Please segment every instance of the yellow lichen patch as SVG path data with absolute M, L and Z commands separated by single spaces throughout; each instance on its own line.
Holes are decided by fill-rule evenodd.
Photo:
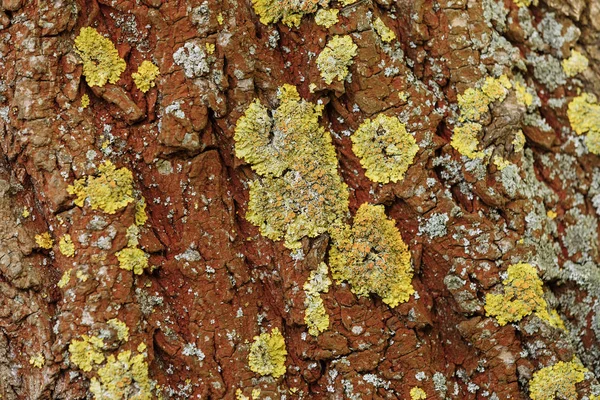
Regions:
M 392 307 L 407 301 L 414 292 L 411 282 L 413 273 L 410 254 L 393 220 L 386 217 L 384 206 L 364 203 L 357 211 L 352 228 L 343 226 L 334 236 L 334 241 L 330 253 L 330 265 L 333 276 L 337 281 L 348 281 L 351 285 L 352 292 L 359 296 L 367 296 L 371 293 L 378 294 L 386 304 Z
M 133 248 L 138 246 L 139 242 L 139 229 L 137 225 L 133 224 L 128 227 L 126 231 L 126 237 L 128 241 L 127 246 L 128 247 Z
M 84 282 L 86 282 L 89 277 L 89 276 L 82 271 L 80 270 L 79 269 L 76 273 L 76 277 L 79 281 Z
M 77 196 L 73 203 L 82 208 L 87 199 L 87 201 L 93 210 L 100 209 L 106 213 L 113 214 L 134 200 L 133 195 L 133 174 L 126 168 L 117 169 L 111 161 L 105 161 L 98 169 L 98 176 L 89 176 L 77 180 L 67 188 L 68 193 Z
M 562 61 L 562 66 L 565 73 L 568 77 L 573 77 L 580 73 L 585 71 L 589 65 L 589 60 L 584 55 L 577 51 L 573 50 L 570 57 Z
M 107 321 L 107 324 L 113 328 L 116 331 L 118 339 L 124 341 L 128 341 L 129 337 L 129 329 L 126 324 L 122 321 L 116 318 L 114 318 Z
M 530 107 L 533 103 L 533 95 L 527 91 L 527 87 L 524 85 L 518 82 L 517 81 L 514 85 L 516 96 L 517 102 L 522 105 L 528 107 Z
M 36 243 L 40 248 L 47 249 L 51 249 L 54 243 L 52 238 L 49 232 L 43 232 L 45 233 L 35 235 L 35 239 Z
M 522 7 L 528 7 L 532 4 L 536 6 L 538 5 L 538 0 L 513 0 L 513 1 L 517 6 Z
M 463 94 L 458 96 L 458 103 L 460 111 L 460 122 L 471 121 L 475 122 L 479 121 L 484 113 L 488 112 L 490 104 L 495 101 L 503 101 L 512 85 L 506 76 L 503 75 L 499 78 L 486 77 L 481 89 L 473 88 L 468 88 Z
M 73 340 L 69 346 L 70 359 L 77 367 L 86 372 L 91 371 L 94 364 L 99 364 L 103 362 L 105 358 L 102 349 L 104 345 L 103 340 L 94 336 L 82 335 L 82 340 Z
M 216 48 L 215 44 L 211 43 L 206 43 L 206 46 L 205 44 L 207 54 L 214 54 Z
M 488 112 L 489 110 L 490 99 L 479 89 L 472 88 L 468 88 L 463 94 L 458 96 L 458 102 L 461 113 L 460 118 L 461 121 L 479 121 L 484 113 Z
M 84 94 L 81 98 L 80 105 L 81 103 L 81 108 L 84 109 L 88 107 L 90 103 L 90 99 L 88 95 L 86 94 Z
M 158 67 L 150 61 L 144 60 L 136 72 L 132 74 L 132 78 L 137 88 L 141 91 L 145 93 L 151 88 L 155 86 L 155 79 L 159 76 L 160 72 Z
M 301 99 L 295 87 L 290 85 L 283 85 L 279 91 L 279 107 L 270 114 L 258 100 L 252 103 L 237 123 L 234 137 L 236 156 L 245 159 L 262 178 L 250 183 L 250 195 L 246 220 L 259 227 L 262 235 L 273 240 L 285 239 L 285 247 L 296 248 L 300 246 L 299 240 L 305 236 L 314 237 L 329 230 L 333 223 L 346 216 L 348 205 L 348 192 L 337 171 L 337 158 L 330 134 L 318 123 L 323 107 Z
M 62 254 L 67 257 L 73 257 L 75 253 L 75 247 L 71 237 L 69 234 L 65 234 L 59 241 L 59 249 Z
M 149 267 L 148 259 L 149 255 L 142 250 L 138 248 L 126 248 L 116 253 L 119 263 L 119 267 L 122 269 L 135 272 L 133 274 L 141 275 L 145 269 Z
M 75 45 L 76 51 L 83 61 L 83 73 L 89 86 L 103 86 L 108 82 L 115 84 L 119 80 L 122 73 L 126 68 L 126 63 L 120 56 L 113 43 L 109 39 L 104 37 L 93 28 L 89 27 L 85 27 L 80 30 L 79 36 L 75 40 Z
M 28 218 L 31 214 L 28 208 L 26 207 L 24 207 L 22 211 L 21 216 L 24 218 Z
M 379 17 L 373 22 L 373 26 L 375 30 L 383 42 L 390 42 L 396 38 L 396 36 L 393 30 L 386 26 L 384 22 Z
M 459 153 L 472 159 L 479 158 L 483 158 L 484 154 L 483 152 L 477 150 L 479 143 L 478 137 L 483 127 L 478 123 L 467 123 L 461 126 L 455 126 L 451 141 L 451 146 L 455 148 Z
M 353 144 L 352 149 L 360 160 L 361 164 L 365 169 L 365 175 L 374 182 L 385 183 L 401 181 L 419 149 L 413 136 L 408 133 L 405 126 L 395 117 L 390 117 L 380 113 L 374 120 L 366 119 L 351 137 Z
M 576 400 L 581 398 L 578 394 L 576 388 L 576 384 L 585 380 L 585 375 L 588 371 L 576 357 L 572 361 L 568 362 L 561 361 L 551 366 L 540 369 L 534 373 L 529 386 L 530 398 L 533 400 L 552 400 L 556 399 L 571 400 Z
M 42 368 L 45 363 L 45 358 L 44 356 L 41 352 L 35 355 L 30 358 L 29 362 L 33 367 L 38 368 Z
M 595 95 L 588 93 L 584 93 L 572 100 L 568 107 L 567 113 L 572 129 L 579 135 L 587 133 L 585 140 L 586 145 L 589 151 L 594 154 L 600 154 L 600 106 Z
M 141 226 L 145 224 L 148 218 L 146 211 L 146 204 L 145 199 L 146 198 L 142 197 L 136 202 L 135 215 L 135 223 L 137 226 Z
M 287 0 L 251 0 L 255 11 L 259 15 L 261 23 L 265 24 L 275 23 L 280 20 L 286 25 L 290 27 L 299 27 L 303 15 L 316 12 L 319 5 L 324 7 L 328 5 L 329 0 L 297 0 L 293 1 Z
M 305 303 L 306 308 L 304 320 L 308 327 L 309 334 L 316 336 L 327 329 L 329 325 L 329 316 L 326 311 L 323 301 L 320 296 L 320 293 L 327 293 L 331 284 L 331 281 L 328 276 L 328 269 L 326 263 L 320 263 L 316 270 L 312 271 L 308 279 L 305 283 L 303 287 L 306 296 Z
M 315 20 L 316 24 L 320 26 L 324 26 L 325 28 L 329 28 L 334 25 L 338 22 L 338 17 L 339 9 L 319 9 L 315 16 Z
M 343 81 L 349 73 L 348 67 L 352 64 L 352 59 L 356 56 L 358 47 L 354 43 L 349 35 L 341 36 L 337 35 L 327 42 L 326 46 L 321 52 L 317 58 L 316 63 L 322 77 L 327 84 L 331 84 L 335 78 Z
M 520 130 L 515 133 L 515 136 L 512 142 L 512 143 L 514 147 L 514 152 L 519 152 L 523 151 L 526 140 L 525 136 L 522 130 Z
M 413 387 L 410 391 L 411 400 L 425 400 L 427 397 L 426 392 L 422 389 L 419 387 Z
M 222 13 L 219 13 L 217 16 L 217 21 L 219 25 L 222 25 L 224 21 L 224 17 L 223 17 Z
M 70 270 L 65 271 L 62 276 L 57 285 L 59 288 L 62 288 L 66 286 L 70 280 L 72 269 L 68 269 Z
M 250 370 L 263 376 L 268 375 L 277 378 L 285 374 L 286 370 L 285 364 L 287 353 L 284 338 L 278 328 L 274 328 L 270 333 L 264 333 L 259 336 L 255 336 L 249 354 L 249 366 Z
M 548 210 L 546 214 L 548 218 L 552 220 L 556 218 L 557 217 L 557 213 L 556 212 L 552 210 Z
M 501 171 L 507 167 L 511 165 L 511 163 L 507 160 L 502 157 L 498 156 L 494 156 L 493 160 L 494 164 L 497 168 L 497 169 Z
M 152 386 L 149 378 L 148 367 L 144 354 L 138 354 L 133 357 L 131 351 L 127 350 L 119 353 L 116 358 L 112 355 L 108 356 L 106 364 L 98 370 L 98 379 L 94 377 L 90 382 L 90 390 L 96 399 L 116 400 L 122 399 L 148 400 L 152 399 Z
M 543 296 L 543 283 L 538 276 L 537 271 L 531 264 L 524 263 L 510 265 L 507 270 L 507 278 L 503 280 L 504 294 L 487 294 L 485 308 L 487 315 L 495 317 L 499 324 L 503 326 L 510 322 L 515 322 L 519 321 L 524 317 L 534 312 L 538 317 L 548 322 L 555 327 L 560 327 L 560 323 L 550 316 L 547 303 Z

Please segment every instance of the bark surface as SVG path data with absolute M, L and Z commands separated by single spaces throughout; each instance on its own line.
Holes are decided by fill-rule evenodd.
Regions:
M 568 113 L 570 103 L 584 93 L 600 95 L 600 0 L 434 0 L 282 1 L 248 0 L 0 0 L 0 399 L 164 398 L 173 399 L 554 399 L 553 384 L 568 399 L 600 399 L 600 274 L 598 240 L 600 205 L 600 158 L 592 153 L 594 128 L 600 136 L 600 106 L 591 104 L 583 119 L 590 129 L 580 133 Z M 329 319 L 326 330 L 310 335 L 305 320 L 308 293 L 304 285 L 323 262 L 328 265 L 333 239 L 329 231 L 300 239 L 298 250 L 268 238 L 246 218 L 252 182 L 264 179 L 244 159 L 236 157 L 235 125 L 256 99 L 271 112 L 279 107 L 278 89 L 286 84 L 296 87 L 301 99 L 324 107 L 318 122 L 333 139 L 340 177 L 348 187 L 349 205 L 342 222 L 348 225 L 364 203 L 383 205 L 409 249 L 413 271 L 411 299 L 392 308 L 376 294 L 358 297 L 349 283 L 333 281 L 327 292 L 318 292 Z M 382 114 L 399 119 L 419 147 L 402 180 L 383 184 L 371 181 L 352 147 L 352 136 L 365 120 Z M 509 265 L 532 264 L 543 282 L 543 298 L 554 323 L 533 312 L 505 324 L 485 310 L 489 294 L 506 294 Z M 118 81 L 100 86 L 88 86 L 75 39 L 89 25 L 111 41 L 127 64 Z M 68 189 L 78 180 L 95 178 L 106 161 L 132 172 L 131 199 L 111 213 Z M 255 337 L 278 329 L 286 342 L 285 374 L 261 376 L 250 368 L 249 356 Z M 336 35 L 350 37 L 356 48 L 344 78 L 336 76 L 328 84 L 317 58 Z M 500 100 L 488 101 L 478 118 L 466 118 L 468 107 L 459 104 L 470 88 L 481 95 L 485 80 L 505 76 L 511 83 Z M 532 389 L 535 373 L 562 361 L 585 371 L 583 379 L 558 374 L 549 378 L 540 398 Z M 154 87 L 143 93 L 132 76 L 146 59 L 160 68 Z M 476 157 L 452 141 L 458 129 L 470 123 L 482 125 L 472 136 Z M 262 24 L 260 13 L 295 7 L 298 25 L 278 20 Z M 337 21 L 329 27 L 317 24 L 317 9 L 338 9 Z M 564 64 L 577 51 L 590 62 L 574 74 Z M 86 337 L 100 338 L 103 344 L 82 351 L 89 368 L 76 355 Z M 140 249 L 131 271 L 120 258 L 126 249 Z M 51 243 L 44 244 L 42 234 L 48 232 Z

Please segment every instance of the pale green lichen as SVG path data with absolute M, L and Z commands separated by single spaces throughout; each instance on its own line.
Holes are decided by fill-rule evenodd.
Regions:
M 358 48 L 349 35 L 341 36 L 337 35 L 327 42 L 326 46 L 321 52 L 317 58 L 316 63 L 322 77 L 327 84 L 331 84 L 335 78 L 343 81 L 347 76 L 349 72 L 348 68 L 351 64 L 353 59 L 357 54 Z
M 83 73 L 89 86 L 103 86 L 108 82 L 115 84 L 119 80 L 122 73 L 126 68 L 126 63 L 120 56 L 113 43 L 109 39 L 104 37 L 93 28 L 89 27 L 85 27 L 80 30 L 79 36 L 75 40 L 75 45 L 76 51 L 83 61 Z
M 119 169 L 110 161 L 105 161 L 98 169 L 98 176 L 88 176 L 77 180 L 67 188 L 68 193 L 76 196 L 74 202 L 78 207 L 83 207 L 86 200 L 93 210 L 100 209 L 106 213 L 113 214 L 118 210 L 126 206 L 134 200 L 133 193 L 133 176 L 130 170 L 124 167 Z
M 246 160 L 263 177 L 250 183 L 250 198 L 248 204 L 247 220 L 259 227 L 262 235 L 273 240 L 285 239 L 285 247 L 296 248 L 300 246 L 299 240 L 306 236 L 313 237 L 325 232 L 336 222 L 346 216 L 348 205 L 348 192 L 337 171 L 337 158 L 330 134 L 318 122 L 322 112 L 322 106 L 302 100 L 294 86 L 285 85 L 279 89 L 279 106 L 270 116 L 267 109 L 257 101 L 251 104 L 244 116 L 238 120 L 234 138 L 236 142 L 236 155 Z
M 342 227 L 334 235 L 334 241 L 329 256 L 331 270 L 334 278 L 338 281 L 346 281 L 350 283 L 352 292 L 359 296 L 367 296 L 374 293 L 380 296 L 385 303 L 392 307 L 407 301 L 414 292 L 411 282 L 413 274 L 410 254 L 393 220 L 387 218 L 383 205 L 362 204 L 356 214 L 351 228 L 347 226 Z
M 576 357 L 572 361 L 568 362 L 560 361 L 552 366 L 546 367 L 534 372 L 533 377 L 530 382 L 529 392 L 531 400 L 552 400 L 556 399 L 571 400 L 576 400 L 580 398 L 577 392 L 576 384 L 585 381 L 585 374 L 589 372 Z
M 597 97 L 593 94 L 589 93 L 584 93 L 573 99 L 569 104 L 567 114 L 572 128 L 578 135 L 587 134 L 585 138 L 585 143 L 589 151 L 594 154 L 600 154 L 600 105 L 597 101 Z
M 488 293 L 486 296 L 485 310 L 487 315 L 495 317 L 499 324 L 503 326 L 510 322 L 515 322 L 519 321 L 526 316 L 534 313 L 540 318 L 548 322 L 553 326 L 564 329 L 564 325 L 557 314 L 550 314 L 547 303 L 543 295 L 543 282 L 538 276 L 536 268 L 529 264 L 525 263 L 517 263 L 509 266 L 507 270 L 507 278 L 503 280 L 504 294 L 496 294 Z
M 127 350 L 119 353 L 116 358 L 112 355 L 108 356 L 106 364 L 98 370 L 98 379 L 94 377 L 90 382 L 90 392 L 94 395 L 94 399 L 113 400 L 129 399 L 132 400 L 148 400 L 152 399 L 152 386 L 148 372 L 148 366 L 143 353 L 132 356 L 131 351 Z M 146 346 L 138 346 L 138 351 L 143 351 Z
M 325 28 L 329 28 L 334 25 L 338 22 L 338 17 L 339 9 L 319 9 L 315 16 L 315 20 L 316 24 L 320 26 L 324 26 Z
M 94 336 L 82 335 L 82 340 L 74 340 L 69 344 L 70 361 L 74 363 L 77 367 L 86 372 L 91 371 L 94 364 L 101 364 L 105 359 L 104 355 L 102 351 L 104 344 L 101 338 Z
M 329 325 L 329 316 L 324 306 L 324 303 L 320 295 L 322 293 L 327 293 L 331 284 L 331 281 L 328 276 L 328 269 L 326 263 L 320 263 L 316 270 L 312 271 L 308 279 L 305 283 L 303 287 L 305 291 L 306 298 L 304 303 L 306 308 L 304 320 L 308 327 L 309 334 L 316 336 L 327 329 Z
M 366 119 L 351 137 L 353 144 L 352 149 L 360 160 L 361 164 L 365 169 L 365 175 L 374 182 L 385 183 L 401 181 L 419 149 L 413 136 L 407 132 L 406 127 L 395 117 L 390 117 L 380 113 L 374 120 Z
M 584 55 L 577 51 L 573 50 L 570 57 L 562 61 L 562 66 L 565 73 L 569 77 L 573 77 L 580 73 L 585 71 L 589 65 L 589 60 Z
M 75 247 L 71 237 L 69 234 L 65 234 L 59 241 L 59 249 L 62 254 L 67 257 L 73 257 L 75 253 Z
M 373 26 L 375 30 L 383 42 L 390 42 L 396 38 L 396 36 L 393 30 L 386 26 L 382 19 L 378 17 L 373 23 Z
M 116 253 L 119 263 L 119 267 L 124 270 L 133 271 L 137 275 L 141 275 L 145 269 L 149 268 L 149 263 L 148 261 L 149 255 L 142 250 L 138 248 L 130 248 L 128 247 Z
M 329 0 L 251 0 L 255 11 L 259 15 L 261 23 L 265 24 L 275 23 L 280 20 L 286 25 L 290 27 L 298 27 L 303 16 L 317 11 L 318 6 L 325 7 L 329 4 Z
M 40 248 L 47 249 L 51 249 L 53 246 L 54 242 L 49 232 L 43 232 L 45 233 L 35 235 L 35 239 L 36 243 Z
M 159 69 L 156 65 L 149 61 L 145 60 L 139 67 L 137 72 L 132 74 L 132 78 L 137 88 L 145 94 L 151 88 L 155 86 L 155 79 L 160 75 Z
M 249 366 L 250 370 L 263 376 L 268 375 L 277 378 L 285 374 L 286 370 L 285 364 L 287 353 L 285 345 L 285 340 L 278 328 L 274 328 L 270 333 L 264 333 L 259 336 L 255 336 L 249 354 Z

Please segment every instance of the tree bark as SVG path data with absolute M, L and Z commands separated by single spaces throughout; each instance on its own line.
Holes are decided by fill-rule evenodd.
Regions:
M 295 2 L 260 0 L 1 0 L 0 23 L 0 399 L 162 398 L 167 399 L 507 399 L 600 398 L 600 333 L 598 223 L 600 211 L 600 161 L 592 145 L 596 132 L 600 136 L 600 106 L 592 97 L 600 94 L 600 1 L 591 0 L 501 0 L 299 0 Z M 263 106 L 275 127 L 266 127 L 269 145 L 310 125 L 280 129 L 288 117 L 281 108 L 283 86 L 295 87 L 300 98 L 289 104 L 301 114 L 301 103 L 318 111 L 318 124 L 333 143 L 337 161 L 334 174 L 348 198 L 344 216 L 291 244 L 249 221 L 249 198 L 256 182 L 276 180 L 304 166 L 294 164 L 307 148 L 290 146 L 281 157 L 292 157 L 280 177 L 261 173 L 251 159 L 261 151 L 241 157 L 239 127 L 254 101 Z M 362 277 L 341 279 L 331 271 L 337 224 L 349 229 L 360 206 L 366 204 L 383 205 L 410 252 L 410 299 L 392 307 L 377 290 L 356 295 Z M 353 144 L 357 129 L 380 114 L 397 119 L 418 146 L 401 180 L 379 184 L 359 157 Z M 116 82 L 90 87 L 84 73 L 85 54 L 74 42 L 88 25 L 112 42 L 126 66 Z M 285 342 L 285 373 L 259 373 L 249 359 L 255 341 L 279 329 Z M 309 295 L 321 299 L 327 316 L 326 328 L 311 335 L 305 317 Z M 502 296 L 502 306 L 529 307 L 533 297 L 538 303 L 505 324 L 491 306 L 492 295 Z M 146 59 L 158 67 L 160 74 L 145 93 L 132 76 Z M 323 262 L 329 269 L 330 288 L 310 294 L 304 285 Z M 351 38 L 357 54 L 347 49 L 328 59 L 319 56 L 336 36 Z M 470 153 L 453 140 L 468 124 L 477 124 Z M 511 286 L 510 265 L 533 265 L 534 273 Z M 318 199 L 324 180 L 307 180 L 311 190 L 297 196 Z M 323 64 L 340 65 L 342 57 L 350 59 L 328 84 Z M 324 26 L 317 9 L 340 10 L 330 27 Z M 589 94 L 584 111 L 568 109 L 584 93 Z M 572 373 L 547 374 L 552 365 L 567 365 Z M 541 297 L 531 293 L 539 278 L 543 284 Z M 121 176 L 101 172 L 110 162 Z M 486 83 L 497 85 L 498 95 L 485 92 Z M 302 210 L 308 217 L 305 226 L 316 221 L 313 211 Z M 589 61 L 587 67 L 577 63 L 576 51 Z M 380 257 L 375 243 L 369 257 Z M 467 117 L 477 107 L 481 115 Z

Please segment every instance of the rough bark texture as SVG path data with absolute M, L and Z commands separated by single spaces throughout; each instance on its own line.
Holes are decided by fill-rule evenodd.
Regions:
M 0 399 L 74 399 L 95 397 L 88 386 L 108 360 L 84 371 L 75 364 L 69 346 L 86 335 L 103 338 L 102 355 L 107 359 L 128 350 L 145 354 L 154 397 L 180 399 L 286 398 L 341 399 L 411 398 L 411 388 L 420 387 L 429 399 L 527 399 L 534 371 L 578 357 L 589 372 L 577 384 L 573 399 L 599 396 L 600 352 L 598 217 L 600 210 L 600 161 L 573 131 L 566 113 L 569 103 L 582 92 L 600 94 L 600 2 L 596 0 L 544 0 L 521 9 L 511 0 L 360 0 L 348 5 L 329 2 L 330 7 L 340 9 L 338 22 L 329 28 L 316 25 L 314 12 L 304 15 L 298 27 L 261 23 L 250 0 L 1 0 L 0 23 Z M 327 263 L 331 239 L 327 233 L 301 241 L 301 251 L 261 236 L 258 228 L 246 220 L 250 181 L 261 178 L 235 153 L 234 131 L 238 120 L 256 98 L 269 109 L 277 109 L 277 89 L 284 84 L 295 85 L 302 99 L 325 105 L 320 122 L 333 137 L 341 175 L 350 192 L 348 224 L 362 203 L 384 204 L 412 254 L 414 296 L 392 309 L 377 296 L 357 297 L 349 284 L 334 282 L 322 297 L 329 319 L 328 329 L 316 336 L 306 334 L 304 283 L 321 262 Z M 139 243 L 153 267 L 138 275 L 119 267 L 116 253 L 128 246 L 127 229 L 135 222 L 135 202 L 110 214 L 75 204 L 67 189 L 77 179 L 95 174 L 105 159 L 133 171 L 135 197 L 146 199 L 148 220 L 140 226 Z M 368 179 L 352 149 L 351 135 L 365 119 L 382 113 L 400 118 L 420 148 L 402 181 L 381 185 Z M 557 310 L 566 329 L 554 327 L 533 314 L 503 326 L 485 312 L 486 293 L 502 293 L 508 265 L 529 262 L 540 272 L 549 309 Z M 449 144 L 460 114 L 457 96 L 502 73 L 512 80 L 520 75 L 534 97 L 529 107 L 519 103 L 512 88 L 503 102 L 494 102 L 482 118 L 478 149 L 489 153 L 471 161 Z M 74 42 L 82 27 L 91 26 L 112 41 L 128 65 L 117 83 L 88 87 Z M 281 330 L 287 350 L 286 372 L 282 377 L 261 376 L 249 369 L 248 356 L 255 335 Z M 358 48 L 345 81 L 324 82 L 315 59 L 334 35 L 350 35 Z M 161 69 L 154 88 L 143 94 L 130 78 L 144 59 L 151 61 Z M 559 66 L 576 49 L 590 60 L 589 68 L 568 79 Z M 199 59 L 176 62 L 174 54 L 185 45 L 201 49 Z M 373 27 L 378 16 L 397 38 L 385 44 Z M 108 321 L 117 318 L 128 326 L 129 340 L 120 340 Z M 58 241 L 69 233 L 75 246 L 74 258 L 61 253 Z M 53 239 L 52 249 L 41 249 L 34 237 L 48 231 Z M 527 140 L 521 152 L 513 142 L 519 129 Z M 68 270 L 72 273 L 63 288 L 56 285 Z M 141 393 L 132 381 L 127 398 Z M 83 94 L 90 97 L 89 108 L 80 107 Z

